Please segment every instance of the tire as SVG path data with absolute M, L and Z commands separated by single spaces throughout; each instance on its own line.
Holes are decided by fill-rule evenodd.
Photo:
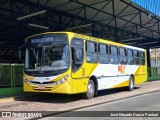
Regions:
M 129 84 L 128 89 L 130 91 L 134 90 L 134 80 L 133 76 L 130 76 L 129 80 Z
M 95 86 L 93 80 L 89 80 L 87 87 L 87 91 L 83 94 L 83 98 L 88 99 L 92 99 L 94 97 L 95 93 Z

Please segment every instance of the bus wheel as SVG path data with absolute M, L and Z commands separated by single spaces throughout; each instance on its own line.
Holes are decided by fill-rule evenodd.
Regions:
M 129 81 L 129 89 L 128 87 L 129 91 L 135 90 L 134 89 L 134 80 L 133 76 L 130 76 Z
M 88 99 L 92 99 L 94 97 L 95 93 L 95 86 L 93 81 L 91 80 L 89 80 L 87 88 L 87 90 L 83 95 L 84 98 Z

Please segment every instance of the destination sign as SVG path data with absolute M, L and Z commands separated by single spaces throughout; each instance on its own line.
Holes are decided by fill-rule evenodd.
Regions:
M 54 38 L 52 37 L 46 37 L 44 38 L 39 38 L 31 39 L 30 42 L 32 44 L 43 43 L 47 43 L 55 41 L 54 40 Z
M 52 35 L 48 34 L 46 35 L 41 35 L 35 36 L 26 40 L 26 45 L 29 46 L 35 46 L 39 45 L 37 46 L 51 45 L 55 43 L 55 42 L 58 43 L 66 43 L 67 42 L 67 38 L 66 34 L 50 34 Z

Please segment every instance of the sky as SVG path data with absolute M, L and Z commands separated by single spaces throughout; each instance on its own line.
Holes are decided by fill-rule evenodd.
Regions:
M 160 0 L 131 0 L 131 1 L 144 8 L 154 14 L 158 16 L 160 16 Z

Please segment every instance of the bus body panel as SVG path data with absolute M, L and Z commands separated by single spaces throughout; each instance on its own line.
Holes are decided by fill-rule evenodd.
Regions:
M 69 70 L 62 74 L 56 75 L 58 76 L 42 77 L 37 77 L 29 76 L 24 73 L 24 79 L 26 79 L 30 81 L 30 83 L 23 82 L 23 86 L 24 92 L 43 92 L 56 93 L 71 94 L 72 94 L 73 88 L 70 86 L 74 83 L 72 83 L 72 79 L 70 73 L 71 73 L 71 69 L 69 69 Z M 64 78 L 67 74 L 68 78 L 66 82 L 60 84 L 54 85 L 53 83 Z M 41 87 L 42 85 L 43 89 L 39 89 L 38 87 Z M 45 84 L 45 82 L 50 82 L 47 84 Z
M 23 84 L 24 90 L 24 92 L 39 92 L 54 93 L 68 94 L 72 94 L 71 93 L 70 87 L 71 88 L 69 83 L 68 82 L 64 82 L 66 83 L 63 83 L 59 85 L 54 86 L 52 85 L 42 85 L 46 87 L 43 89 L 41 89 L 37 88 L 41 85 L 30 85 L 26 83 Z
M 98 90 L 114 88 L 122 87 L 130 85 L 129 84 L 129 78 L 132 74 L 134 78 L 134 83 L 137 84 L 141 83 L 147 80 L 147 68 L 146 55 L 146 51 L 143 49 L 126 45 L 106 40 L 104 40 L 92 37 L 79 34 L 70 32 L 63 32 L 61 33 L 65 33 L 69 36 L 68 37 L 69 46 L 72 40 L 72 38 L 78 38 L 83 40 L 84 44 L 84 58 L 82 66 L 76 71 L 72 72 L 72 61 L 70 63 L 70 68 L 66 72 L 56 76 L 51 76 L 49 82 L 55 82 L 61 79 L 67 75 L 69 75 L 69 76 L 66 82 L 56 85 L 48 85 L 42 84 L 44 85 L 38 84 L 31 84 L 31 85 L 25 82 L 24 83 L 24 91 L 27 92 L 43 92 L 56 93 L 69 94 L 82 93 L 87 91 L 87 85 L 90 78 L 90 77 L 95 76 L 97 79 L 98 86 Z M 100 64 L 99 62 L 95 63 L 86 62 L 86 44 L 85 46 L 86 41 L 92 41 L 103 44 L 111 45 L 119 47 L 123 47 L 131 49 L 140 50 L 145 52 L 145 65 L 125 65 L 117 64 L 115 65 L 110 63 L 108 64 Z M 24 78 L 30 81 L 40 81 L 41 78 L 36 77 L 32 76 L 27 76 L 29 75 L 24 74 Z M 34 89 L 38 87 L 39 86 L 45 86 L 45 89 L 39 90 L 41 89 Z M 50 33 L 44 33 L 47 34 L 52 34 L 52 32 L 48 32 Z M 70 56 L 70 60 L 72 60 L 72 58 L 71 54 Z M 69 47 L 70 49 L 70 54 L 71 52 L 71 48 Z M 46 77 L 42 77 L 43 79 Z

